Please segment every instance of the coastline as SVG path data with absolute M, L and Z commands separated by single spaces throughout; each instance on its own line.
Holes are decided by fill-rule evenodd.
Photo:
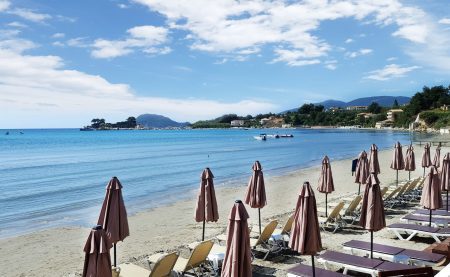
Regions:
M 78 276 L 82 269 L 84 256 L 83 247 L 90 228 L 72 227 L 65 227 L 35 232 L 30 234 L 0 240 L 2 247 L 0 258 L 11 276 L 54 276 Z M 141 212 L 129 217 L 130 235 L 124 242 L 118 244 L 118 263 L 130 261 L 138 263 L 144 261 L 146 256 L 155 252 L 178 249 L 182 246 L 199 239 L 201 234 L 201 224 L 197 224 L 193 218 L 195 203 L 195 194 L 193 199 L 183 200 L 164 206 Z M 299 169 L 283 175 L 266 178 L 266 187 L 268 204 L 261 212 L 263 221 L 274 218 L 282 218 L 294 210 L 296 199 L 296 194 L 302 183 L 308 180 L 315 189 L 317 183 L 320 165 Z M 221 187 L 217 184 L 216 194 L 218 199 L 220 220 L 216 223 L 208 223 L 206 227 L 206 237 L 212 237 L 225 231 L 229 209 L 236 198 L 241 199 L 245 196 L 246 184 L 229 187 Z M 350 170 L 351 158 L 350 159 L 332 160 L 332 167 L 336 191 L 329 195 L 329 202 L 357 191 L 357 184 L 353 183 Z M 392 151 L 388 149 L 379 152 L 381 169 L 380 180 L 383 186 L 393 183 L 395 176 L 395 171 L 389 168 Z M 254 223 L 257 216 L 257 210 L 247 207 L 250 217 L 250 222 Z M 324 195 L 316 192 L 318 207 L 323 206 Z M 415 151 L 417 165 L 421 156 L 422 148 L 417 145 Z M 412 173 L 412 177 L 420 177 L 422 172 L 420 167 Z M 399 175 L 401 180 L 405 180 L 408 176 L 406 171 L 401 171 Z M 325 245 L 328 249 L 334 247 L 332 242 L 325 241 Z M 448 148 L 442 147 L 442 153 L 447 152 Z M 330 234 L 321 232 L 325 238 Z M 285 221 L 280 220 L 280 225 Z

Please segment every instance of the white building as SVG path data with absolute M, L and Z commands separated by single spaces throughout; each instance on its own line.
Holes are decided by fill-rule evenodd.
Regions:
M 235 127 L 244 126 L 245 121 L 243 120 L 233 120 L 230 122 L 231 126 Z
M 263 118 L 260 120 L 260 124 L 263 125 L 270 121 L 270 119 L 268 118 Z
M 347 110 L 358 111 L 367 110 L 368 106 L 350 106 L 346 107 Z
M 387 112 L 387 120 L 389 121 L 393 121 L 391 122 L 395 121 L 395 119 L 398 114 L 403 112 L 403 110 L 401 109 L 392 109 Z

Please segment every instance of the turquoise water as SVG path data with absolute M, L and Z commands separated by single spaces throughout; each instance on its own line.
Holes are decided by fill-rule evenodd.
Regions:
M 325 153 L 333 160 L 354 157 L 363 149 L 369 149 L 371 143 L 376 143 L 380 149 L 389 148 L 398 140 L 403 144 L 410 141 L 409 133 L 386 131 L 348 130 L 263 130 L 266 134 L 290 132 L 295 138 L 269 139 L 265 141 L 257 141 L 252 137 L 259 134 L 262 130 L 158 130 L 136 131 L 103 131 L 83 132 L 73 129 L 52 130 L 23 130 L 24 134 L 12 129 L 9 135 L 3 135 L 7 130 L 2 131 L 0 137 L 0 204 L 0 237 L 7 237 L 57 226 L 90 226 L 95 223 L 105 192 L 105 187 L 111 176 L 118 176 L 124 187 L 123 193 L 129 213 L 153 207 L 182 198 L 193 197 L 198 186 L 200 174 L 203 168 L 209 166 L 215 175 L 216 186 L 237 185 L 245 186 L 255 160 L 261 161 L 266 176 L 279 175 L 298 168 L 319 164 Z

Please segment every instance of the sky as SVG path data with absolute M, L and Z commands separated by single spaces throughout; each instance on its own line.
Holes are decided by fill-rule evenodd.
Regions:
M 267 1 L 199 0 L 85 0 L 70 1 L 50 0 L 0 0 L 0 128 L 48 128 L 79 127 L 89 124 L 92 118 L 105 118 L 107 122 L 115 122 L 144 113 L 162 114 L 178 121 L 191 121 L 213 118 L 228 113 L 243 115 L 282 111 L 300 106 L 304 103 L 313 103 L 331 99 L 349 101 L 360 97 L 386 95 L 411 96 L 425 86 L 450 85 L 450 2 L 446 0 L 409 1 L 399 0 L 308 0 L 304 1 L 280 0 Z

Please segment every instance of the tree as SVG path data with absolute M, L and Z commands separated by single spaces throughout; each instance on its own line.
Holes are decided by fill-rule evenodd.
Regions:
M 392 108 L 395 109 L 399 108 L 399 105 L 397 99 L 395 99 L 393 104 Z
M 96 129 L 101 128 L 105 126 L 105 119 L 100 119 L 96 118 L 91 120 L 91 127 Z
M 373 102 L 368 106 L 367 111 L 374 114 L 379 114 L 381 112 L 382 108 L 378 103 L 374 102 Z

